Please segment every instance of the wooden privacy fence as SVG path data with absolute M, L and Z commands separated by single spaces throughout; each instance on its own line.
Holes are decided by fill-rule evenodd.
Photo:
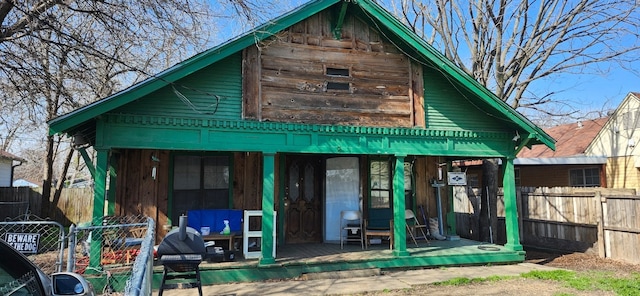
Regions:
M 46 208 L 45 204 L 51 201 L 43 201 L 41 193 L 41 188 L 17 187 L 0 187 L 0 219 L 2 220 L 15 218 L 26 213 L 60 222 L 64 225 L 75 223 L 91 221 L 93 206 L 93 188 L 63 188 L 57 209 L 51 214 L 44 212 Z
M 543 188 L 521 187 L 516 190 L 521 242 L 525 246 L 569 251 L 594 252 L 605 258 L 611 258 L 640 264 L 640 252 L 636 246 L 640 245 L 640 197 L 634 195 L 635 191 L 629 190 L 598 188 Z M 479 218 L 481 198 L 479 189 L 456 187 L 453 189 L 457 231 L 460 236 L 477 240 L 479 231 Z M 504 209 L 503 196 L 501 190 L 498 195 L 497 213 L 498 217 L 498 227 L 494 231 L 498 237 L 496 243 L 505 243 Z
M 38 215 L 42 208 L 42 201 L 41 192 L 28 187 L 0 187 L 0 220 L 4 220 L 7 218 L 13 218 L 30 213 Z

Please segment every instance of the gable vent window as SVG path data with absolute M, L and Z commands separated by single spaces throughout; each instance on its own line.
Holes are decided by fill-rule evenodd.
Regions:
M 345 69 L 331 68 L 327 67 L 329 68 L 326 68 L 326 75 L 331 76 L 345 77 L 349 77 L 350 76 L 349 69 Z
M 349 83 L 335 82 L 327 82 L 326 90 L 350 90 L 350 85 Z
M 350 69 L 326 67 L 325 70 L 325 75 L 331 77 L 337 78 L 339 81 L 342 78 L 350 78 Z M 351 91 L 351 85 L 349 82 L 333 81 L 328 81 L 326 84 L 326 90 L 329 91 L 333 90 L 334 91 Z

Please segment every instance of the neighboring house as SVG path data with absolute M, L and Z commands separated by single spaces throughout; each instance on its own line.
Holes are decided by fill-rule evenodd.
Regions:
M 12 187 L 14 170 L 15 167 L 19 166 L 27 160 L 21 158 L 3 150 L 0 150 L 0 187 Z
M 524 259 L 518 236 L 513 159 L 517 150 L 533 145 L 555 146 L 552 138 L 462 71 L 372 0 L 347 1 L 334 0 L 311 2 L 244 35 L 201 53 L 123 91 L 50 121 L 50 134 L 67 134 L 76 138 L 81 150 L 90 145 L 97 153 L 94 169 L 94 217 L 101 217 L 106 210 L 110 214 L 144 214 L 156 219 L 160 238 L 170 228 L 177 225 L 179 216 L 192 209 L 238 209 L 263 211 L 260 266 L 274 264 L 272 237 L 275 229 L 278 246 L 302 243 L 334 243 L 340 240 L 337 227 L 340 210 L 361 210 L 368 222 L 382 226 L 394 222 L 394 259 L 381 264 L 394 267 L 515 261 Z M 505 169 L 504 179 L 507 229 L 507 254 L 456 254 L 453 260 L 409 261 L 404 224 L 405 208 L 416 210 L 422 204 L 430 217 L 437 217 L 433 182 L 439 178 L 438 168 L 456 159 L 502 158 Z M 442 190 L 447 232 L 453 234 L 454 224 L 451 198 Z M 110 190 L 105 190 L 108 177 Z
M 606 117 L 592 120 L 585 120 L 581 122 L 561 125 L 545 129 L 545 132 L 557 141 L 555 149 L 540 145 L 522 149 L 514 161 L 515 170 L 516 186 L 537 187 L 589 187 L 598 186 L 607 187 L 605 168 L 607 160 L 606 156 L 595 156 L 586 154 L 586 150 L 608 119 Z M 482 184 L 482 161 L 473 160 L 456 162 L 456 165 L 466 172 L 468 187 L 479 188 Z
M 557 142 L 555 151 L 543 146 L 535 146 L 530 149 L 523 149 L 514 161 L 517 186 L 538 187 L 596 187 L 640 190 L 640 151 L 636 147 L 640 141 L 640 93 L 630 92 L 612 114 L 608 117 L 561 125 L 546 129 L 545 132 L 554 138 Z M 467 173 L 467 178 L 471 187 L 478 187 L 481 182 L 482 170 L 480 166 L 481 161 L 463 161 L 458 163 Z
M 590 155 L 607 157 L 606 168 L 606 186 L 602 187 L 635 189 L 637 193 L 640 189 L 640 151 L 637 146 L 640 145 L 640 93 L 631 92 L 627 95 L 597 134 L 585 150 L 586 154 Z
M 587 153 L 587 148 L 592 142 L 608 118 L 600 118 L 592 120 L 586 120 L 575 123 L 561 125 L 544 130 L 557 141 L 555 151 L 541 146 L 535 146 L 530 149 L 524 149 L 518 154 L 518 158 L 514 161 L 516 168 L 516 182 L 517 186 L 538 187 L 608 187 L 605 172 L 606 156 Z
M 24 179 L 18 179 L 13 182 L 13 187 L 29 187 L 33 188 L 41 186 L 37 184 Z

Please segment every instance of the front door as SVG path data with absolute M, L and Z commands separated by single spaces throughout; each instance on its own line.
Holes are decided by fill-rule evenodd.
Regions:
M 286 159 L 285 211 L 286 215 L 285 227 L 286 231 L 285 239 L 286 243 L 309 243 L 322 241 L 322 174 L 322 161 L 320 157 L 308 155 L 288 155 Z

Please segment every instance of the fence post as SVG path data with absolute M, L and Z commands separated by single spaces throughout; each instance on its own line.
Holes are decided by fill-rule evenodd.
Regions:
M 74 272 L 75 262 L 75 247 L 77 243 L 77 239 L 76 235 L 77 233 L 75 224 L 72 224 L 69 229 L 68 238 L 68 254 L 66 270 L 68 272 Z
M 516 203 L 518 219 L 519 231 L 519 235 L 521 243 L 525 242 L 524 241 L 524 233 L 523 212 L 523 192 L 522 187 L 516 187 Z
M 597 240 L 598 254 L 600 258 L 606 258 L 606 252 L 605 247 L 606 245 L 605 240 L 604 229 L 604 225 L 605 219 L 603 213 L 603 204 L 606 204 L 606 198 L 607 197 L 603 198 L 600 191 L 596 191 L 595 194 L 594 200 L 596 208 L 597 230 Z

